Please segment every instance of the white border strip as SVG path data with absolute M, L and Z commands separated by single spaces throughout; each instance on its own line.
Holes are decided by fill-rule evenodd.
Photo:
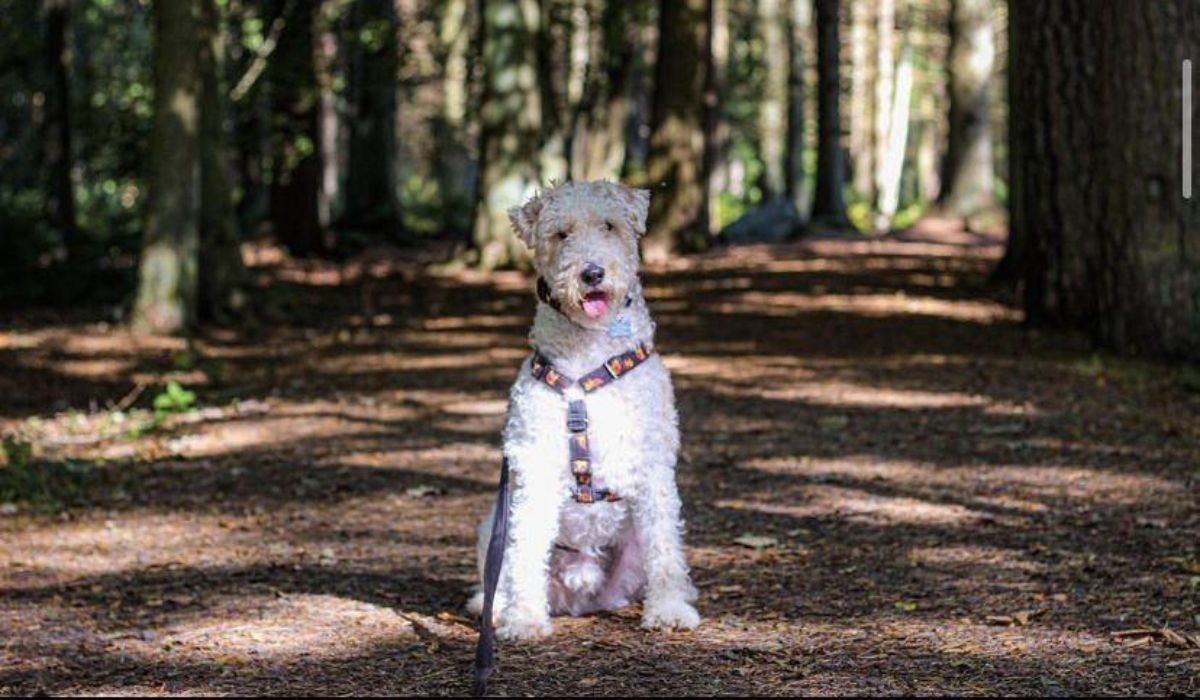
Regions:
M 1184 199 L 1191 199 L 1192 195 L 1193 164 L 1192 159 L 1192 121 L 1193 117 L 1192 94 L 1192 60 L 1184 60 L 1182 64 L 1182 195 Z

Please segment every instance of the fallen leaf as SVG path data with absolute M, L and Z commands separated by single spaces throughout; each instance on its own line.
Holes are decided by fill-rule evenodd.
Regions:
M 444 494 L 445 492 L 443 488 L 429 485 L 420 485 L 406 489 L 406 495 L 416 498 L 421 498 Z
M 748 533 L 732 540 L 734 543 L 746 547 L 758 550 L 777 546 L 778 541 L 775 537 L 753 535 Z

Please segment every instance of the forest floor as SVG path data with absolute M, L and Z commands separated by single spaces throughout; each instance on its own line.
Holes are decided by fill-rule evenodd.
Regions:
M 662 352 L 675 380 L 685 439 L 679 474 L 688 525 L 687 544 L 704 623 L 692 633 L 651 633 L 638 628 L 638 609 L 556 622 L 556 633 L 542 644 L 501 644 L 493 691 L 499 694 L 1200 694 L 1200 382 L 1194 369 L 1097 355 L 1076 334 L 1035 332 L 983 282 L 1000 251 L 998 240 L 933 229 L 876 241 L 828 241 L 736 248 L 678 260 L 645 273 Z M 526 276 L 422 275 L 412 263 L 381 255 L 341 264 L 294 263 L 261 256 L 255 275 L 286 319 L 249 335 L 213 331 L 196 341 L 139 339 L 78 314 L 9 313 L 0 326 L 0 428 L 7 437 L 0 489 L 34 494 L 33 500 L 0 504 L 0 694 L 440 694 L 468 692 L 476 624 L 462 613 L 475 574 L 473 530 L 493 496 L 506 391 L 523 356 L 534 301 Z M 161 392 L 170 379 L 195 392 Z

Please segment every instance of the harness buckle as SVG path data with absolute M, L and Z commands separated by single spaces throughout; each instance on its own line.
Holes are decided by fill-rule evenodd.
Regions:
M 568 430 L 573 433 L 580 433 L 586 431 L 588 427 L 588 420 L 585 403 L 581 400 L 571 400 L 568 406 L 567 421 Z

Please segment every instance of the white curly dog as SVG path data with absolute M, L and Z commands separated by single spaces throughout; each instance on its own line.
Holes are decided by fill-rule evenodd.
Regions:
M 654 324 L 649 315 L 638 276 L 638 238 L 645 233 L 650 192 L 608 182 L 563 183 L 508 211 L 517 235 L 534 251 L 540 299 L 530 334 L 534 355 L 524 362 L 511 392 L 502 449 L 511 469 L 509 532 L 493 610 L 499 636 L 504 639 L 536 639 L 552 632 L 551 615 L 577 615 L 619 608 L 643 600 L 642 627 L 659 629 L 693 628 L 700 624 L 682 542 L 681 505 L 674 476 L 680 436 L 670 375 L 653 348 Z M 495 507 L 477 531 L 481 581 Z M 482 610 L 482 591 L 468 605 L 476 615 Z

